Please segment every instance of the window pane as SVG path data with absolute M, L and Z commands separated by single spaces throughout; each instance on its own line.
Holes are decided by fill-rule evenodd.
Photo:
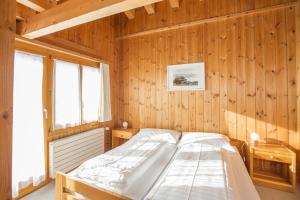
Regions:
M 85 123 L 89 122 L 98 121 L 99 112 L 100 94 L 100 73 L 99 68 L 91 67 L 84 66 L 82 72 L 82 91 L 83 111 L 83 122 Z
M 54 87 L 55 95 L 54 106 L 55 110 L 54 117 L 54 128 L 62 128 L 74 126 L 80 124 L 80 78 L 79 65 L 71 63 L 55 60 L 54 70 L 55 76 Z

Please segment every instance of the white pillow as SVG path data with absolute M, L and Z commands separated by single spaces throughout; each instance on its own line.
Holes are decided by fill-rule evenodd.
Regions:
M 182 137 L 178 145 L 181 146 L 185 145 L 186 144 L 196 143 L 207 142 L 211 141 L 211 142 L 215 141 L 216 142 L 221 141 L 226 142 L 226 143 L 230 141 L 228 137 L 222 134 L 216 133 L 198 132 L 183 132 L 182 135 Z
M 176 144 L 179 140 L 181 136 L 181 132 L 173 130 L 167 129 L 148 128 L 147 128 L 141 128 L 139 134 L 148 135 L 154 136 L 152 137 L 157 140 L 162 140 L 166 141 L 170 143 Z

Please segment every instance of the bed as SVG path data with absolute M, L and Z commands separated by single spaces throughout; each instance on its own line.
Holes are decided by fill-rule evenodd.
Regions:
M 226 136 L 220 134 L 204 133 L 183 133 L 182 138 L 178 145 L 178 149 L 172 160 L 159 179 L 145 198 L 147 200 L 187 200 L 187 199 L 191 200 L 195 199 L 200 200 L 259 200 L 260 198 L 248 174 L 244 164 L 236 148 L 230 145 L 229 140 Z
M 177 144 L 182 133 L 173 130 L 157 129 L 141 129 L 133 138 L 124 144 L 106 153 L 89 160 L 84 163 L 76 169 L 68 174 L 57 173 L 56 178 L 56 200 L 69 199 L 91 199 L 95 200 L 100 199 L 143 199 L 155 182 L 159 177 L 174 154 L 177 149 Z

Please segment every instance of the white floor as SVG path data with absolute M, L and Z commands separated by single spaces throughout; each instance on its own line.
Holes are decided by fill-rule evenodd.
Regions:
M 51 183 L 30 194 L 20 199 L 21 200 L 55 200 L 55 182 L 51 182 Z
M 294 193 L 285 192 L 268 188 L 262 187 L 260 186 L 256 186 L 257 190 L 261 197 L 261 200 L 300 200 L 300 183 L 298 183 L 297 186 L 296 192 Z M 36 191 L 21 199 L 22 200 L 55 200 L 55 191 L 54 182 L 51 182 L 50 184 Z

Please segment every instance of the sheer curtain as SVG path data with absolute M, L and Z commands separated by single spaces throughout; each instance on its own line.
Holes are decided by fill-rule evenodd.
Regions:
M 80 65 L 62 61 L 56 60 L 54 62 L 54 123 L 54 128 L 64 128 L 79 125 L 81 124 L 80 97 Z
M 99 68 L 84 66 L 83 65 L 82 72 L 82 111 L 83 123 L 94 122 L 98 121 L 99 115 L 100 90 L 100 81 Z
M 102 122 L 109 121 L 112 119 L 111 114 L 111 106 L 110 87 L 110 77 L 109 66 L 108 64 L 104 64 L 102 63 L 100 67 L 100 104 L 99 113 L 100 113 L 99 117 L 99 121 Z
M 16 52 L 15 57 L 14 82 L 13 125 L 13 158 L 12 181 L 13 196 L 17 197 L 19 190 L 31 184 L 38 185 L 41 181 L 45 180 L 44 134 L 43 119 L 42 92 L 43 68 L 43 61 L 42 57 L 19 52 Z

